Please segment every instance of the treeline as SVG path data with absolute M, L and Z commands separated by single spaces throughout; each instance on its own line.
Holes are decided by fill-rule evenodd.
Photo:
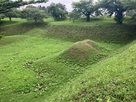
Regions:
M 33 2 L 29 2 L 17 1 L 19 2 L 2 0 L 0 2 L 1 9 L 0 7 L 0 20 L 4 18 L 4 17 L 8 17 L 11 22 L 12 18 L 12 17 L 16 17 L 23 18 L 34 21 L 35 22 L 42 22 L 44 18 L 53 17 L 54 20 L 56 21 L 60 21 L 65 20 L 68 18 L 70 18 L 73 22 L 82 16 L 84 16 L 86 17 L 86 21 L 89 22 L 91 21 L 91 17 L 94 16 L 114 16 L 114 20 L 119 24 L 122 24 L 124 19 L 124 17 L 125 15 L 133 17 L 132 18 L 132 19 L 136 19 L 136 0 L 98 0 L 96 3 L 95 0 L 81 0 L 78 2 L 73 2 L 72 5 L 73 9 L 71 12 L 67 12 L 66 7 L 66 6 L 60 3 L 54 4 L 56 3 L 52 3 L 50 6 L 46 7 L 39 6 L 39 7 L 30 6 L 30 5 L 26 7 L 27 8 L 20 10 L 15 8 L 17 7 L 30 4 L 35 3 L 47 2 L 47 0 L 33 0 Z M 7 2 L 2 2 L 5 1 Z

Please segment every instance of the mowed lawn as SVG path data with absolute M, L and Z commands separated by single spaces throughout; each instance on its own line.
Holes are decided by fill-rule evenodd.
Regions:
M 50 102 L 54 101 L 60 102 L 71 101 L 75 102 L 82 101 L 84 102 L 93 100 L 102 101 L 112 100 L 113 101 L 121 101 L 135 100 L 135 88 L 131 86 L 135 84 L 134 73 L 135 75 L 135 49 L 133 49 L 135 42 L 131 43 L 135 38 L 136 33 L 135 30 L 135 25 L 127 25 L 127 23 L 123 25 L 117 25 L 110 19 L 106 20 L 102 19 L 97 19 L 92 22 L 88 23 L 85 22 L 84 26 L 78 20 L 74 25 L 71 21 L 57 22 L 53 22 L 52 19 L 48 19 L 44 20 L 49 23 L 38 25 L 32 23 L 28 23 L 24 20 L 18 19 L 13 19 L 13 22 L 9 24 L 7 20 L 3 22 L 0 30 L 4 35 L 0 42 L 0 102 L 41 102 L 45 101 Z M 100 60 L 96 55 L 96 61 L 92 64 L 88 63 L 84 65 L 80 65 L 75 62 L 68 62 L 66 58 L 59 60 L 58 58 L 61 54 L 71 47 L 72 45 L 87 39 L 92 41 L 102 49 L 98 51 L 105 56 Z M 127 100 L 127 93 L 125 88 L 120 94 L 118 90 L 124 87 L 124 85 L 130 86 L 130 93 Z M 108 86 L 106 86 L 109 80 L 113 80 Z M 116 73 L 114 78 L 118 81 L 114 81 L 112 75 Z M 129 84 L 127 82 L 127 78 L 131 79 Z M 132 65 L 123 65 L 125 62 Z M 128 72 L 127 72 L 122 68 L 127 68 Z M 117 94 L 112 93 L 113 89 Z M 82 48 L 79 44 L 77 48 Z M 111 66 L 111 70 L 108 70 L 109 66 Z M 96 93 L 91 90 L 97 90 Z M 106 87 L 109 89 L 105 92 Z M 119 54 L 124 51 L 126 51 L 122 54 Z M 93 78 L 92 83 L 90 78 Z M 117 83 L 118 88 L 115 88 Z M 118 80 L 121 80 L 121 85 L 120 83 Z M 129 62 L 133 59 L 133 62 Z M 127 54 L 126 58 L 124 56 Z M 96 87 L 91 85 L 96 85 Z M 117 97 L 112 96 L 114 95 L 117 96 Z M 104 26 L 101 24 L 105 24 Z M 130 76 L 128 75 L 133 74 Z M 124 79 L 121 78 L 124 77 Z

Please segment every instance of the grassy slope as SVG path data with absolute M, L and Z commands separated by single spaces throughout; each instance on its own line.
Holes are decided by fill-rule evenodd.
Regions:
M 52 101 L 56 98 L 61 97 L 63 91 L 66 92 L 62 98 L 66 100 L 78 101 L 83 98 L 79 96 L 86 87 L 88 92 L 87 94 L 85 91 L 84 100 L 88 99 L 88 93 L 90 93 L 88 85 L 90 85 L 90 81 L 85 86 L 84 83 L 82 88 L 82 84 L 78 85 L 79 87 L 76 86 L 79 80 L 84 79 L 86 83 L 86 77 L 91 77 L 88 72 L 84 73 L 88 69 L 90 73 L 93 70 L 97 71 L 95 75 L 99 78 L 100 77 L 96 75 L 100 73 L 97 69 L 98 68 L 100 69 L 98 65 L 88 66 L 88 68 L 83 67 L 82 68 L 76 65 L 71 64 L 67 63 L 57 62 L 55 58 L 64 50 L 70 46 L 75 42 L 81 40 L 88 39 L 88 36 L 81 36 L 84 34 L 88 33 L 92 31 L 92 29 L 85 32 L 88 27 L 78 30 L 79 26 L 78 27 L 74 26 L 67 26 L 63 23 L 58 26 L 52 26 L 44 27 L 44 29 L 40 28 L 34 28 L 36 27 L 31 25 L 14 24 L 14 26 L 8 26 L 8 30 L 10 30 L 6 34 L 11 36 L 5 36 L 0 42 L 0 87 L 1 85 L 0 92 L 0 101 L 5 102 L 13 101 L 14 102 L 28 102 L 46 101 L 48 96 L 48 101 Z M 111 51 L 117 49 L 121 47 L 120 42 L 115 43 L 106 43 L 102 41 L 104 40 L 97 39 L 99 45 L 102 46 Z M 25 30 L 18 33 L 15 29 L 19 26 Z M 91 23 L 90 27 L 95 25 L 93 32 L 97 32 L 98 30 L 96 24 L 92 25 Z M 73 84 L 73 94 L 69 93 L 70 89 L 68 88 Z M 124 30 L 127 31 L 126 36 L 131 30 L 134 35 L 134 27 L 130 30 L 128 29 Z M 124 34 L 123 30 L 118 29 L 116 32 L 117 36 L 121 32 Z M 115 28 L 109 28 L 108 31 L 109 33 L 111 29 L 114 31 Z M 79 77 L 79 74 L 83 73 L 85 74 Z M 126 39 L 121 42 L 126 43 Z M 104 63 L 108 63 L 107 59 Z M 113 35 L 110 37 L 114 36 L 114 32 L 112 32 Z M 101 28 L 104 30 L 105 32 L 105 28 Z M 75 28 L 76 30 L 78 32 L 75 32 Z M 100 38 L 100 33 L 98 33 Z M 132 36 L 128 38 L 131 39 Z M 114 41 L 116 42 L 116 39 L 114 39 Z M 120 49 L 117 53 L 121 51 Z M 61 92 L 59 90 L 62 88 Z M 106 80 L 110 80 L 110 78 Z M 70 85 L 67 83 L 71 83 Z M 64 24 L 65 26 L 61 25 Z M 62 27 L 63 29 L 59 28 Z M 104 73 L 107 75 L 109 74 Z M 26 29 L 27 27 L 27 33 Z M 73 82 L 70 81 L 73 80 Z M 72 33 L 72 38 L 71 36 Z M 81 37 L 76 37 L 79 36 Z M 71 96 L 69 97 L 66 96 Z
M 136 26 L 132 25 L 122 24 L 124 25 L 110 24 L 109 25 L 105 25 L 91 26 L 92 27 L 88 26 L 77 26 L 73 25 L 69 26 L 65 25 L 57 25 L 59 26 L 54 25 L 48 26 L 48 29 L 45 35 L 45 37 L 48 36 L 46 37 L 59 38 L 65 40 L 73 41 L 73 42 L 82 40 L 87 39 L 95 40 L 98 41 L 102 41 L 112 43 L 110 42 L 115 43 L 127 43 L 131 41 L 136 38 L 135 32 Z M 56 31 L 57 29 L 57 33 Z
M 20 41 L 16 41 L 19 40 L 18 34 L 14 36 L 11 36 L 3 38 L 2 43 L 6 43 L 4 45 L 0 46 L 0 68 L 1 80 L 0 84 L 1 88 L 0 91 L 2 94 L 0 99 L 4 102 L 7 101 L 7 102 L 11 100 L 14 101 L 21 100 L 24 101 L 36 97 L 36 95 L 41 93 L 45 91 L 46 90 L 39 90 L 39 84 L 42 84 L 42 82 L 46 82 L 51 78 L 49 74 L 50 74 L 50 68 L 46 73 L 46 80 L 44 80 L 40 81 L 39 77 L 40 75 L 39 74 L 44 66 L 40 66 L 41 63 L 39 61 L 39 65 L 36 64 L 36 69 L 31 68 L 31 64 L 29 63 L 35 63 L 35 61 L 37 61 L 43 58 L 49 60 L 51 64 L 51 59 L 57 53 L 64 49 L 69 45 L 72 43 L 70 42 L 65 42 L 60 40 L 56 40 L 48 38 L 42 39 L 44 38 L 32 37 L 28 36 L 24 35 L 25 36 L 20 36 Z M 15 40 L 14 41 L 9 43 L 9 39 Z M 53 68 L 56 67 L 53 63 L 54 67 L 50 64 Z M 44 63 L 46 64 L 47 63 L 44 59 Z M 23 37 L 25 37 L 25 41 L 24 39 L 22 40 Z M 51 82 L 51 84 L 55 83 L 56 82 Z M 26 98 L 22 99 L 20 99 L 24 97 Z M 17 38 L 17 40 L 13 39 L 16 38 Z M 70 73 L 71 75 L 69 76 L 72 76 L 72 74 Z M 46 89 L 46 88 L 47 87 L 43 88 Z
M 70 82 L 59 91 L 55 93 L 47 100 L 46 99 L 42 101 L 53 102 L 67 102 L 71 101 L 78 102 L 90 102 L 90 101 L 94 102 L 96 101 L 101 102 L 105 102 L 109 100 L 109 101 L 114 102 L 135 102 L 136 98 L 136 80 L 135 76 L 136 72 L 136 43 L 132 42 L 134 43 L 131 45 L 125 50 L 121 53 L 114 56 L 106 59 L 98 63 L 91 66 L 88 66 L 89 70 L 87 70 L 84 74 L 80 76 L 76 79 Z

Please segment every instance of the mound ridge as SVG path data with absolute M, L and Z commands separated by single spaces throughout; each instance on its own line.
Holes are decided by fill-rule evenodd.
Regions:
M 97 61 L 104 56 L 101 52 L 101 49 L 104 49 L 93 41 L 88 39 L 87 40 L 79 41 L 70 46 L 70 47 L 62 52 L 59 57 L 61 60 L 66 60 L 64 61 L 70 62 L 81 65 L 90 64 L 91 62 L 91 64 Z
M 0 39 L 0 46 L 2 46 L 7 45 L 12 43 L 16 43 L 20 41 L 23 41 L 28 37 L 19 35 L 15 35 L 13 36 L 4 36 L 4 37 Z

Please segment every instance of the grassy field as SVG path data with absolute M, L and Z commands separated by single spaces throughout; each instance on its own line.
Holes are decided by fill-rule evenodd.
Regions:
M 15 19 L 11 22 L 6 21 L 9 19 L 3 20 L 0 24 L 0 31 L 3 35 L 2 39 L 0 39 L 0 102 L 107 102 L 136 102 L 136 81 L 135 77 L 136 71 L 136 25 L 131 22 L 129 24 L 127 19 L 124 25 L 118 25 L 110 18 L 102 18 L 92 19 L 92 22 L 88 23 L 83 21 L 83 19 L 79 20 L 74 23 L 68 20 L 67 21 L 57 22 L 50 19 L 45 19 L 45 23 L 41 24 L 35 24 L 31 22 L 27 22 L 21 19 Z

